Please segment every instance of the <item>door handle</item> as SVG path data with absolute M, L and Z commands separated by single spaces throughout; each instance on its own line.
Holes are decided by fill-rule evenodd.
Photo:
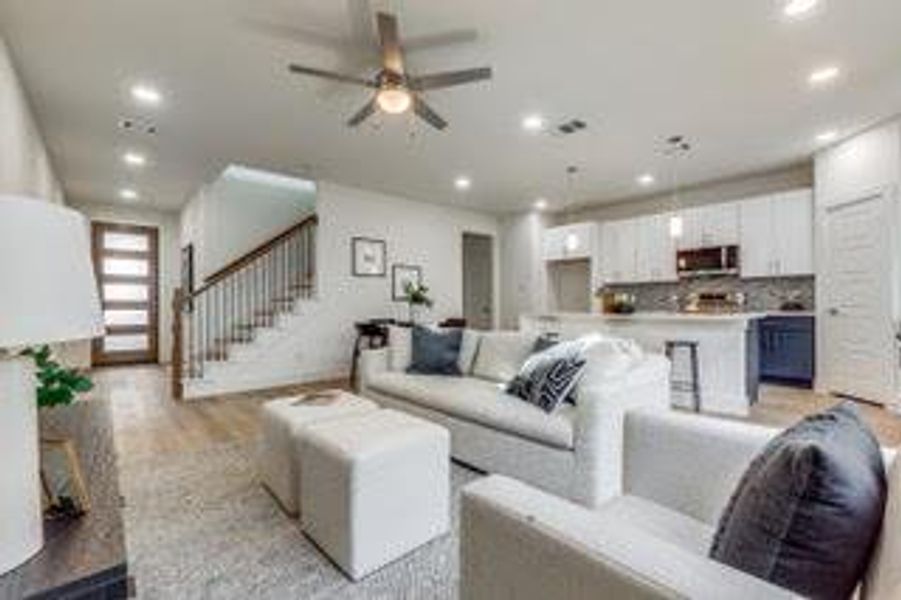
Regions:
M 838 308 L 833 307 L 828 310 L 828 314 L 831 316 L 838 316 L 842 313 L 841 312 Z

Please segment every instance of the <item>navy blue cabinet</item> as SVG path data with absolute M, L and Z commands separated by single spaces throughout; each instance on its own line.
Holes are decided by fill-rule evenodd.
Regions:
M 806 387 L 812 387 L 814 378 L 815 360 L 815 337 L 814 318 L 809 316 L 773 316 L 761 320 L 759 330 L 759 360 L 761 381 L 766 381 Z

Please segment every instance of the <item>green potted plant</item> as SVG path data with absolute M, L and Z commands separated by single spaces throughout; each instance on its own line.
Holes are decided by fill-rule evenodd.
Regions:
M 37 403 L 40 408 L 68 405 L 72 403 L 76 395 L 90 391 L 93 387 L 91 380 L 74 369 L 64 367 L 53 358 L 49 346 L 44 345 L 36 348 L 30 348 L 23 351 L 22 355 L 32 358 L 36 366 L 36 375 L 38 380 L 37 397 Z
M 431 308 L 434 304 L 433 300 L 428 296 L 429 289 L 426 285 L 407 282 L 404 287 L 405 299 L 408 304 L 409 310 L 409 319 L 411 323 L 416 323 L 418 315 L 418 310 L 422 307 Z

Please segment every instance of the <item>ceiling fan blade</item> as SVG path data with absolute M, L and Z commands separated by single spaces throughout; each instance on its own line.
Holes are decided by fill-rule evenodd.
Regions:
M 329 71 L 294 64 L 290 64 L 289 69 L 292 73 L 313 76 L 341 82 L 359 85 L 366 87 L 374 88 L 378 87 L 376 83 L 359 77 L 340 74 Z
M 413 107 L 415 114 L 417 115 L 438 130 L 442 130 L 446 128 L 448 123 L 420 98 L 415 95 Z
M 423 51 L 432 49 L 469 43 L 477 41 L 479 37 L 478 31 L 473 29 L 459 29 L 412 37 L 405 36 L 403 47 L 404 51 L 408 53 L 416 51 Z
M 379 12 L 377 15 L 377 24 L 382 55 L 382 60 L 384 68 L 399 75 L 404 75 L 403 55 L 400 44 L 397 20 L 395 16 L 389 13 Z
M 410 78 L 409 85 L 412 89 L 419 90 L 430 90 L 449 87 L 466 84 L 478 81 L 490 79 L 492 76 L 492 71 L 490 67 L 463 70 L 431 74 Z
M 347 126 L 351 127 L 355 127 L 361 123 L 375 112 L 377 107 L 375 98 L 373 98 L 347 121 Z

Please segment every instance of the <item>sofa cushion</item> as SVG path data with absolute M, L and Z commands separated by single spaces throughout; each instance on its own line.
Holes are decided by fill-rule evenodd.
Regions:
M 592 389 L 604 387 L 612 381 L 620 378 L 637 365 L 641 363 L 645 354 L 635 341 L 609 336 L 597 335 L 594 342 L 584 350 L 586 365 L 575 391 L 575 400 L 578 404 L 579 398 L 590 394 Z
M 565 406 L 550 416 L 537 407 L 524 403 L 519 399 L 504 393 L 498 384 L 472 377 L 429 376 L 392 372 L 376 374 L 368 385 L 374 391 L 396 397 L 418 405 L 557 448 L 573 449 L 575 407 Z
M 632 495 L 624 495 L 615 498 L 602 505 L 597 511 L 606 519 L 610 519 L 614 522 L 634 527 L 656 538 L 682 548 L 689 552 L 702 556 L 706 556 L 714 534 L 713 527 L 684 514 L 648 500 Z
M 409 368 L 412 358 L 412 335 L 410 327 L 390 326 L 388 327 L 389 334 L 388 338 L 389 350 L 389 369 L 392 371 L 405 371 Z
M 742 478 L 722 515 L 710 553 L 711 558 L 810 598 L 843 600 L 850 598 L 865 572 L 882 524 L 886 492 L 885 470 L 879 445 L 851 402 L 807 418 L 774 438 L 752 462 Z
M 460 375 L 458 360 L 462 336 L 462 331 L 458 329 L 437 330 L 416 325 L 412 330 L 412 358 L 407 371 L 413 373 L 431 375 Z
M 506 383 L 512 379 L 518 372 L 522 364 L 531 353 L 537 336 L 533 334 L 518 332 L 500 331 L 482 332 L 478 350 L 472 372 L 477 377 L 491 381 Z
M 586 361 L 583 356 L 584 344 L 580 339 L 555 344 L 530 356 L 524 363 L 518 373 L 506 386 L 507 392 L 550 413 L 569 397 L 579 380 L 584 370 Z
M 471 374 L 480 343 L 481 336 L 478 331 L 470 329 L 463 329 L 462 340 L 458 360 L 458 366 L 461 374 L 466 375 Z
M 901 598 L 901 459 L 894 455 L 886 460 L 890 465 L 888 472 L 888 493 L 881 535 L 866 575 L 862 597 L 866 600 L 885 600 Z

